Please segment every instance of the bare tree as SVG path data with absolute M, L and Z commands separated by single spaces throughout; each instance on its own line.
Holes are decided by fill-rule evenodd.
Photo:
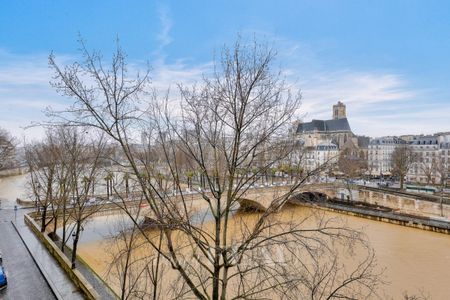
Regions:
M 352 180 L 362 178 L 368 169 L 367 161 L 358 156 L 353 155 L 347 148 L 339 155 L 338 165 L 339 169 L 344 175 L 344 180 L 346 184 L 347 190 L 349 194 L 349 200 L 353 200 L 352 197 L 352 191 L 351 184 Z
M 392 154 L 392 174 L 399 177 L 400 181 L 400 189 L 404 189 L 404 183 L 405 177 L 411 167 L 418 159 L 417 155 L 412 149 L 409 145 L 399 145 Z
M 338 241 L 348 246 L 362 239 L 356 231 L 321 220 L 313 229 L 293 218 L 288 221 L 278 220 L 277 214 L 289 198 L 315 171 L 292 173 L 292 183 L 285 189 L 276 189 L 263 212 L 256 214 L 253 221 L 236 218 L 234 213 L 241 199 L 251 192 L 258 179 L 276 166 L 283 164 L 293 148 L 293 141 L 286 138 L 290 121 L 300 105 L 300 94 L 292 91 L 280 74 L 271 70 L 275 52 L 262 44 L 243 45 L 238 41 L 232 49 L 225 47 L 211 77 L 205 77 L 201 85 L 190 88 L 180 85 L 181 105 L 171 102 L 168 96 L 160 102 L 156 93 L 146 94 L 148 73 L 133 80 L 129 78 L 123 52 L 119 47 L 113 57 L 111 67 L 105 70 L 100 54 L 90 52 L 82 45 L 84 62 L 60 68 L 51 55 L 49 64 L 55 71 L 54 85 L 59 92 L 74 99 L 73 107 L 59 114 L 53 113 L 60 121 L 79 126 L 89 126 L 102 132 L 120 146 L 127 163 L 120 166 L 134 176 L 139 188 L 140 197 L 149 208 L 146 219 L 161 232 L 162 247 L 142 228 L 140 220 L 131 213 L 129 202 L 119 192 L 116 196 L 122 198 L 122 208 L 139 230 L 149 247 L 161 257 L 161 264 L 170 266 L 177 275 L 167 293 L 175 298 L 224 299 L 273 297 L 286 298 L 291 287 L 301 288 L 305 262 L 295 249 L 311 250 Z M 326 291 L 328 298 L 347 296 L 372 295 L 377 276 L 371 276 L 373 263 L 370 259 L 360 270 L 365 282 L 339 272 L 345 279 L 322 282 L 332 282 Z M 202 184 L 197 195 L 187 195 L 184 191 L 185 184 L 183 180 L 186 164 L 201 175 Z M 285 268 L 276 264 L 266 265 L 264 259 L 255 259 L 261 251 L 272 257 L 276 252 L 288 257 L 290 262 Z M 138 150 L 133 147 L 133 132 L 140 132 L 151 127 L 148 147 Z M 149 96 L 148 109 L 143 111 L 138 102 Z M 160 155 L 156 164 L 150 157 L 155 148 Z M 317 298 L 318 288 L 309 292 L 313 300 Z M 339 288 L 338 281 L 348 289 Z M 361 288 L 350 288 L 354 284 Z
M 146 298 L 159 299 L 161 295 L 161 291 L 156 287 L 161 284 L 163 271 L 160 262 L 161 256 L 158 252 L 154 255 L 150 255 L 144 250 L 148 244 L 141 234 L 137 227 L 126 215 L 120 216 L 114 227 L 113 237 L 111 245 L 113 249 L 110 254 L 112 257 L 112 262 L 109 267 L 108 273 L 108 277 L 120 287 L 120 299 L 142 299 Z M 153 238 L 157 240 L 160 249 L 163 235 L 158 230 Z M 137 212 L 139 215 L 139 208 Z
M 74 229 L 70 230 L 70 225 L 73 221 L 73 207 L 76 191 L 75 192 L 76 185 L 73 180 L 81 181 L 86 185 L 86 175 L 77 172 L 82 172 L 82 168 L 78 169 L 77 162 L 86 158 L 82 156 L 76 157 L 75 152 L 75 148 L 86 146 L 81 141 L 81 146 L 79 141 L 77 138 L 79 134 L 75 127 L 57 126 L 57 139 L 60 144 L 57 158 L 59 163 L 57 170 L 57 178 L 59 190 L 59 193 L 57 201 L 57 209 L 53 211 L 53 217 L 55 221 L 55 231 L 57 222 L 59 219 L 62 232 L 60 246 L 63 253 Z M 97 181 L 93 180 L 89 184 L 93 187 Z
M 102 159 L 108 156 L 106 152 L 106 144 L 103 137 L 94 136 L 89 139 L 83 132 L 73 128 L 68 132 L 66 144 L 68 146 L 64 149 L 67 154 L 67 158 L 70 164 L 70 190 L 72 194 L 70 198 L 70 209 L 73 226 L 72 232 L 73 242 L 71 252 L 71 257 L 72 269 L 75 267 L 78 244 L 81 232 L 87 221 L 97 212 L 101 209 L 102 199 L 93 197 L 90 193 L 93 185 L 98 184 L 96 181 L 104 171 L 102 167 Z M 91 203 L 91 199 L 95 199 L 96 203 Z
M 422 160 L 419 162 L 420 166 L 420 169 L 425 176 L 427 184 L 434 183 L 435 179 L 436 172 L 436 168 L 438 163 L 438 158 L 437 158 L 433 156 L 430 160 L 431 161 L 422 161 L 424 160 L 418 159 L 418 160 Z
M 450 163 L 449 158 L 443 155 L 437 160 L 437 162 L 435 168 L 435 170 L 436 174 L 439 179 L 438 184 L 439 182 L 440 192 L 440 206 L 441 216 L 443 216 L 443 207 L 444 189 L 446 188 L 450 175 Z
M 15 146 L 15 140 L 9 133 L 9 132 L 4 129 L 0 129 L 0 170 L 3 169 L 8 166 L 12 163 L 14 159 L 13 154 L 14 156 Z
M 48 218 L 48 210 L 54 206 L 59 196 L 59 191 L 57 182 L 58 162 L 58 146 L 54 130 L 47 130 L 45 139 L 41 142 L 28 145 L 25 148 L 25 157 L 30 173 L 30 189 L 36 203 L 36 207 L 41 215 L 41 232 L 45 232 L 46 228 L 54 218 Z

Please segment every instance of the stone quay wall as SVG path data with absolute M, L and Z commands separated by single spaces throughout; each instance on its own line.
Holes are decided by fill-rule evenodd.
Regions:
M 48 250 L 50 254 L 54 257 L 69 277 L 80 290 L 88 300 L 100 299 L 99 295 L 88 281 L 84 277 L 78 270 L 71 268 L 71 263 L 68 259 L 51 239 L 46 235 L 40 232 L 39 227 L 33 219 L 29 215 L 25 214 L 24 217 L 26 224 L 38 238 Z

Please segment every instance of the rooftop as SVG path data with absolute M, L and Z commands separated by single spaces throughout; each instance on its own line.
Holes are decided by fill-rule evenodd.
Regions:
M 422 136 L 416 139 L 411 142 L 412 145 L 437 145 L 438 143 L 438 137 L 436 136 Z
M 299 123 L 296 133 L 318 132 L 333 132 L 346 131 L 351 132 L 351 130 L 347 118 L 340 118 L 342 119 L 319 120 L 312 120 L 311 122 L 303 123 Z
M 370 142 L 371 145 L 382 144 L 406 144 L 406 140 L 405 142 L 403 139 L 393 136 L 387 136 L 385 137 L 381 137 L 372 139 Z

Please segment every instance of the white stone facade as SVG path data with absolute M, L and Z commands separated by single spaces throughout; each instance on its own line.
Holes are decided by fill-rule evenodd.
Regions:
M 369 145 L 368 158 L 368 165 L 370 174 L 374 176 L 391 175 L 392 167 L 392 154 L 399 145 L 406 144 L 406 142 L 400 138 L 391 136 L 376 138 L 370 141 Z
M 411 147 L 416 156 L 416 160 L 411 167 L 406 177 L 407 181 L 428 184 L 438 184 L 441 180 L 442 169 L 448 170 L 450 166 L 450 134 L 438 134 L 431 136 L 419 136 L 411 142 Z
M 327 164 L 327 166 L 337 163 L 339 154 L 339 150 L 336 144 L 329 141 L 327 142 L 323 142 L 313 147 L 309 147 L 305 154 L 304 165 L 306 170 L 311 171 L 324 166 Z

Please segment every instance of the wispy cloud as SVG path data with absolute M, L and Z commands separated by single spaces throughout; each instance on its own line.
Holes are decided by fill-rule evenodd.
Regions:
M 299 80 L 298 85 L 302 88 L 303 102 L 301 111 L 306 114 L 305 121 L 312 119 L 329 119 L 332 115 L 332 105 L 339 101 L 345 102 L 347 109 L 347 115 L 353 131 L 358 134 L 373 136 L 396 135 L 409 133 L 416 134 L 425 132 L 430 133 L 445 129 L 445 123 L 438 123 L 438 119 L 443 115 L 443 107 L 428 105 L 426 115 L 420 115 L 419 111 L 424 111 L 419 108 L 422 99 L 433 92 L 410 87 L 409 83 L 402 75 L 389 72 L 359 72 L 346 70 L 337 72 L 322 73 L 309 76 L 307 80 Z M 415 126 L 410 126 L 412 122 L 407 119 L 428 119 L 423 125 L 417 122 Z M 433 122 L 433 126 L 422 126 Z
M 331 119 L 331 107 L 339 100 L 347 104 L 347 114 L 354 133 L 372 136 L 427 133 L 450 130 L 448 119 L 450 112 L 450 105 L 442 105 L 447 93 L 415 87 L 408 79 L 407 75 L 395 70 L 378 70 L 332 69 L 320 60 L 320 56 L 310 46 L 278 38 L 274 43 L 274 48 L 279 50 L 279 64 L 283 70 L 283 74 L 291 85 L 302 90 L 303 99 L 300 114 L 307 121 L 314 118 L 319 119 Z M 59 96 L 50 86 L 52 71 L 48 68 L 46 55 L 14 55 L 0 49 L 0 112 L 1 116 L 0 125 L 18 136 L 25 135 L 37 136 L 37 129 L 25 131 L 21 128 L 34 122 L 43 121 L 45 117 L 43 110 L 49 106 L 58 110 L 70 104 L 71 100 Z M 162 29 L 158 37 L 160 41 L 159 53 L 152 65 L 151 77 L 153 88 L 164 94 L 170 86 L 176 98 L 176 83 L 188 85 L 201 82 L 202 75 L 212 72 L 213 65 L 209 58 L 202 63 L 194 64 L 182 59 L 170 63 L 165 60 L 165 47 L 171 43 L 170 31 L 172 26 L 169 8 L 162 6 L 159 13 Z M 57 55 L 62 64 L 73 61 L 74 57 Z M 135 61 L 130 65 L 130 69 L 139 70 L 145 64 Z
M 54 110 L 65 110 L 74 100 L 60 96 L 50 85 L 53 73 L 47 64 L 47 55 L 14 55 L 1 49 L 0 54 L 0 116 L 0 127 L 5 128 L 17 137 L 26 136 L 31 138 L 42 136 L 43 131 L 36 127 L 28 128 L 32 124 L 46 121 L 45 110 L 50 107 Z M 191 66 L 182 60 L 178 60 L 172 63 L 168 63 L 163 60 L 157 59 L 151 63 L 152 67 L 151 74 L 152 87 L 162 94 L 166 93 L 167 89 L 171 87 L 172 95 L 176 94 L 176 84 L 192 85 L 202 80 L 202 74 L 207 73 L 211 70 L 211 63 L 205 63 Z M 135 72 L 142 71 L 146 64 L 139 61 L 130 61 L 129 69 L 131 75 Z M 58 54 L 56 57 L 58 62 L 63 65 L 75 61 L 78 57 Z
M 171 44 L 173 40 L 170 34 L 173 25 L 173 21 L 171 17 L 170 8 L 165 4 L 160 3 L 158 6 L 157 13 L 160 24 L 160 29 L 157 35 L 158 45 L 157 49 L 155 52 L 158 60 L 164 60 L 165 58 L 164 48 Z
M 312 117 L 320 117 L 325 118 L 331 114 L 331 104 L 339 100 L 344 101 L 347 105 L 349 112 L 362 113 L 370 113 L 370 109 L 375 108 L 380 105 L 393 104 L 402 105 L 418 96 L 419 91 L 407 88 L 407 82 L 403 79 L 401 75 L 389 73 L 375 73 L 347 71 L 341 71 L 337 72 L 331 72 L 324 74 L 311 74 L 307 80 L 300 80 L 299 84 L 303 90 L 304 108 Z
M 43 120 L 45 116 L 44 110 L 48 107 L 59 109 L 64 107 L 67 101 L 59 96 L 49 85 L 52 74 L 47 64 L 47 56 L 43 54 L 41 55 L 15 55 L 1 49 L 0 54 L 0 111 L 1 119 L 0 126 L 8 130 L 17 136 L 28 135 L 33 135 L 40 130 L 35 129 L 29 130 L 23 129 L 35 122 L 39 122 Z
M 353 131 L 358 134 L 373 136 L 412 134 L 429 134 L 441 131 L 450 131 L 450 123 L 447 118 L 450 114 L 450 96 L 448 91 L 439 91 L 414 85 L 405 73 L 400 70 L 360 70 L 353 68 L 341 69 L 321 60 L 319 54 L 321 50 L 298 42 L 276 37 L 274 43 L 276 49 L 280 49 L 279 56 L 287 80 L 302 90 L 302 107 L 299 115 L 306 121 L 313 119 L 329 119 L 332 115 L 332 105 L 339 101 L 344 102 L 347 106 L 347 115 Z

